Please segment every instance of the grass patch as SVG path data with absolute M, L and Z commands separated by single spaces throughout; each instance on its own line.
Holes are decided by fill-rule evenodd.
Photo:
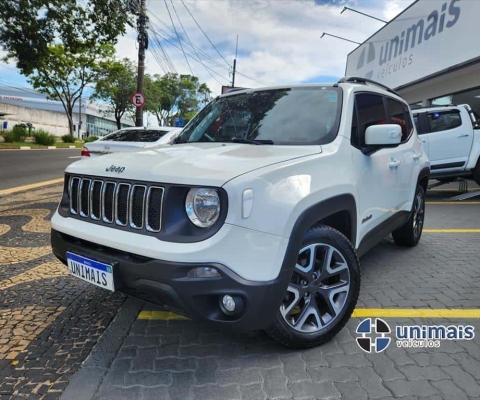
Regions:
M 29 147 L 33 149 L 45 149 L 48 147 L 45 145 L 39 145 L 32 142 L 14 142 L 12 143 L 0 142 L 0 149 L 18 149 L 21 147 Z M 84 143 L 83 142 L 69 143 L 57 142 L 53 145 L 58 148 L 69 148 L 69 146 L 75 146 L 76 148 L 80 148 L 82 147 Z

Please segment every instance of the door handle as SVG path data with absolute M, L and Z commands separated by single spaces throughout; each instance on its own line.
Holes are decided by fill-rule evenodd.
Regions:
M 395 168 L 398 167 L 401 163 L 401 161 L 397 160 L 395 160 L 391 159 L 393 160 L 389 163 L 389 167 L 391 168 Z
M 414 161 L 415 160 L 417 160 L 421 157 L 421 153 L 415 152 L 413 156 Z
M 470 135 L 468 134 L 463 134 L 456 136 L 459 138 L 463 137 L 467 137 Z

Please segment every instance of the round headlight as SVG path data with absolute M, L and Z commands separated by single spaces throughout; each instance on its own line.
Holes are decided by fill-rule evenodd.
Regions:
M 213 189 L 203 188 L 193 188 L 188 192 L 185 206 L 186 212 L 190 220 L 197 226 L 203 228 L 207 228 L 213 225 L 218 219 L 220 212 L 220 200 L 217 191 Z

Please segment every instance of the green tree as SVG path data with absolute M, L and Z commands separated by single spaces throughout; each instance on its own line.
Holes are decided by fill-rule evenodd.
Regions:
M 147 101 L 145 110 L 150 112 L 156 115 L 159 125 L 163 125 L 172 124 L 173 120 L 176 116 L 181 116 L 187 119 L 191 118 L 201 107 L 211 100 L 211 91 L 205 83 L 200 83 L 197 77 L 189 75 L 182 75 L 171 73 L 161 76 L 157 74 L 152 76 L 148 75 L 145 76 L 145 93 Z
M 112 56 L 117 37 L 125 32 L 125 26 L 129 17 L 129 0 L 0 0 L 0 44 L 6 52 L 5 60 L 15 60 L 16 66 L 22 74 L 28 77 L 35 88 L 46 94 L 49 99 L 61 100 L 69 121 L 70 133 L 73 133 L 72 111 L 75 104 L 82 95 L 84 87 L 94 81 L 99 75 L 98 62 Z
M 102 63 L 101 70 L 103 76 L 96 80 L 95 91 L 92 97 L 95 99 L 105 100 L 109 105 L 105 113 L 114 114 L 117 124 L 117 128 L 121 130 L 121 120 L 127 111 L 134 111 L 134 107 L 131 103 L 131 96 L 135 93 L 137 84 L 136 79 L 136 65 L 130 60 L 126 58 L 119 61 L 118 60 Z

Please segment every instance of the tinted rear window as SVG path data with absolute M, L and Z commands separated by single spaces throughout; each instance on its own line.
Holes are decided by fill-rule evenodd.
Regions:
M 108 141 L 131 142 L 154 142 L 158 140 L 169 131 L 157 130 L 146 130 L 123 130 L 109 135 L 101 140 L 104 141 Z

